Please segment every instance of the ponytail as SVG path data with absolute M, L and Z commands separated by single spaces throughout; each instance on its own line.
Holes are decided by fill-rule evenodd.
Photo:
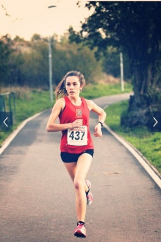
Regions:
M 60 95 L 63 96 L 67 96 L 67 93 L 65 85 L 66 85 L 66 79 L 64 75 L 64 78 L 60 81 L 55 90 L 55 95 L 57 100 Z

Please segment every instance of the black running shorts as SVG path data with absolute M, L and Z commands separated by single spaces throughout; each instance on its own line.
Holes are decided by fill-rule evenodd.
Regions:
M 78 154 L 69 153 L 65 152 L 61 152 L 60 155 L 63 162 L 66 163 L 77 162 L 78 158 L 83 154 L 85 153 L 90 154 L 93 158 L 94 150 L 92 149 L 88 149 L 83 152 Z

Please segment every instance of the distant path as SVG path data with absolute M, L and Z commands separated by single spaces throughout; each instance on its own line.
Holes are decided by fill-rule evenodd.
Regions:
M 59 157 L 59 151 L 60 133 L 47 133 L 45 129 L 47 120 L 51 111 L 46 111 L 26 124 L 7 148 L 0 157 L 0 242 L 75 242 L 80 240 L 73 236 L 73 230 L 76 224 L 75 201 L 73 185 Z M 160 210 L 161 204 L 160 190 L 158 187 L 128 150 L 115 139 L 105 128 L 103 131 L 104 135 L 101 139 L 93 137 L 95 148 L 95 153 L 91 168 L 87 178 L 91 180 L 94 198 L 94 202 L 91 206 L 87 208 L 87 218 L 86 222 L 87 232 L 87 238 L 83 241 L 93 242 L 160 242 L 161 238 L 160 234 L 161 228 L 160 222 L 161 218 Z M 124 100 L 128 98 L 127 94 L 112 96 L 95 99 L 95 102 L 103 107 L 120 100 Z M 91 115 L 90 123 L 93 136 L 93 128 L 97 121 L 95 115 Z
M 95 103 L 96 103 L 103 108 L 106 106 L 108 106 L 114 103 L 116 103 L 120 101 L 128 100 L 131 97 L 129 96 L 133 94 L 131 93 L 123 93 L 125 94 L 120 94 L 108 96 L 101 97 L 99 98 L 93 99 Z

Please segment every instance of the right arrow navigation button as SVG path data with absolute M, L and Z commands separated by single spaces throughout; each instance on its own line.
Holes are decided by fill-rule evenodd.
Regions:
M 156 121 L 155 122 L 153 126 L 154 128 L 156 126 L 158 122 L 155 117 L 152 118 Z

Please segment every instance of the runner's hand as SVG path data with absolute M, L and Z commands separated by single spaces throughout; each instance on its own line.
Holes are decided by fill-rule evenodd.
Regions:
M 97 137 L 102 137 L 102 133 L 101 126 L 99 123 L 95 126 L 94 131 L 94 136 Z
M 83 124 L 83 119 L 76 119 L 72 124 L 72 128 L 76 128 L 82 126 Z

